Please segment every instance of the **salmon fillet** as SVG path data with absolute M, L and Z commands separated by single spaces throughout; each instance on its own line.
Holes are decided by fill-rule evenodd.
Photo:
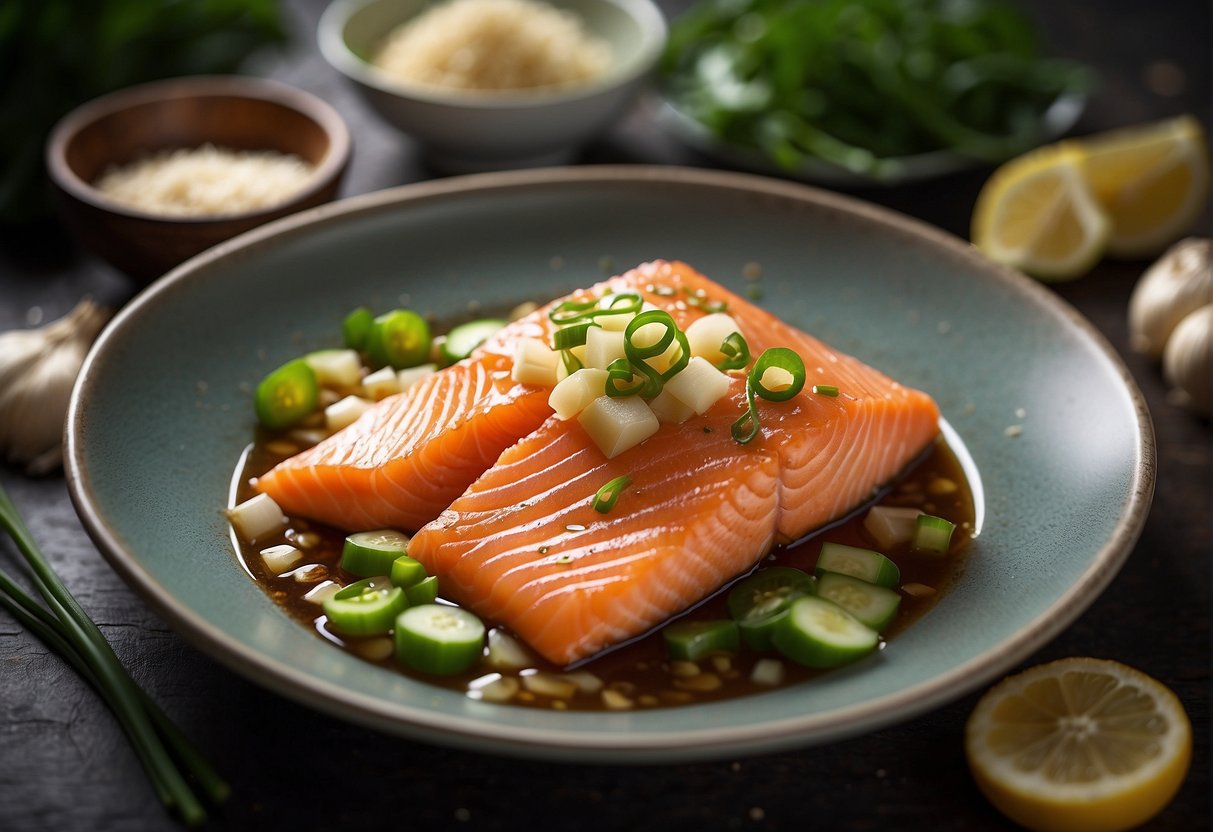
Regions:
M 513 340 L 520 337 L 546 337 L 551 325 L 539 310 L 505 327 L 469 358 L 425 378 L 406 391 L 384 399 L 348 427 L 276 466 L 253 483 L 256 489 L 269 495 L 289 514 L 319 520 L 347 531 L 390 527 L 413 531 L 433 519 L 495 461 L 501 451 L 536 428 L 552 413 L 546 388 L 515 383 L 510 377 Z
M 567 666 L 642 634 L 692 606 L 753 567 L 776 545 L 793 541 L 859 507 L 917 457 L 938 434 L 938 410 L 932 399 L 829 347 L 731 293 L 681 263 L 654 262 L 607 282 L 595 290 L 639 290 L 649 302 L 668 311 L 683 329 L 704 312 L 684 301 L 692 297 L 725 302 L 756 356 L 770 346 L 790 347 L 804 359 L 808 376 L 804 391 L 786 402 L 758 401 L 762 432 L 750 443 L 742 446 L 731 437 L 730 426 L 746 410 L 745 381 L 740 372 L 731 379 L 728 393 L 703 414 L 679 425 L 665 425 L 647 441 L 608 461 L 576 421 L 549 417 L 502 454 L 461 496 L 413 537 L 408 552 L 439 577 L 443 595 L 512 630 L 549 661 Z M 621 474 L 633 480 L 608 514 L 591 507 L 597 490 Z M 837 398 L 811 394 L 814 383 L 838 386 Z

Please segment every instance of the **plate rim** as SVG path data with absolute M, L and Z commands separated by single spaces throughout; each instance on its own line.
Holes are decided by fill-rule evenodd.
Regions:
M 261 686 L 320 711 L 362 725 L 435 744 L 519 757 L 577 762 L 648 763 L 717 759 L 738 753 L 769 752 L 830 742 L 906 721 L 955 700 L 1016 665 L 1061 633 L 1098 598 L 1119 572 L 1143 529 L 1155 487 L 1157 458 L 1153 428 L 1146 402 L 1123 360 L 1091 322 L 1046 287 L 1009 268 L 994 264 L 960 238 L 918 219 L 875 204 L 808 185 L 741 172 L 640 165 L 607 165 L 484 173 L 408 184 L 351 197 L 307 210 L 256 228 L 191 258 L 148 286 L 115 315 L 88 353 L 70 398 L 65 439 L 65 471 L 70 499 L 88 535 L 121 578 L 180 635 L 211 658 Z M 470 721 L 355 692 L 276 661 L 273 657 L 225 634 L 188 605 L 181 604 L 151 575 L 91 501 L 91 480 L 84 461 L 87 416 L 84 404 L 94 381 L 93 367 L 140 311 L 233 257 L 252 256 L 266 247 L 282 245 L 317 224 L 345 221 L 435 199 L 539 187 L 584 187 L 591 184 L 692 186 L 769 196 L 846 213 L 926 240 L 1057 313 L 1089 342 L 1115 372 L 1138 420 L 1136 462 L 1126 488 L 1125 509 L 1078 579 L 1030 622 L 984 652 L 942 674 L 867 702 L 819 713 L 741 726 L 713 726 L 693 731 L 596 732 L 512 726 L 504 722 Z

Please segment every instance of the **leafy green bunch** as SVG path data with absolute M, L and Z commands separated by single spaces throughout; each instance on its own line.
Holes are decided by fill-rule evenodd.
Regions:
M 286 40 L 276 0 L 4 0 L 0 9 L 0 223 L 45 218 L 49 210 L 42 153 L 45 141 L 55 122 L 73 107 L 98 95 L 137 83 L 175 76 L 233 72 L 258 47 Z
M 1001 161 L 1039 144 L 1045 137 L 1044 113 L 1063 95 L 1087 93 L 1094 82 L 1088 70 L 1076 63 L 1043 57 L 1033 23 L 1013 6 L 993 0 L 702 0 L 675 21 L 661 69 L 662 89 L 674 105 L 725 142 L 760 151 L 782 167 L 794 169 L 813 157 L 875 178 L 895 174 L 898 158 L 946 149 L 987 163 Z

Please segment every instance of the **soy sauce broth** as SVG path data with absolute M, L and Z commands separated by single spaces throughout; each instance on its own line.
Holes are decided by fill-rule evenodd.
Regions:
M 286 531 L 251 545 L 237 540 L 238 557 L 249 575 L 287 614 L 329 642 L 381 667 L 478 698 L 520 706 L 572 710 L 646 709 L 725 699 L 771 690 L 772 685 L 751 680 L 755 664 L 764 659 L 780 661 L 783 673 L 779 687 L 803 683 L 824 672 L 802 667 L 775 654 L 748 651 L 710 656 L 695 663 L 669 660 L 660 628 L 578 665 L 572 674 L 535 656 L 526 669 L 501 674 L 515 681 L 498 682 L 498 671 L 478 664 L 465 674 L 443 677 L 415 673 L 395 660 L 390 637 L 348 638 L 329 628 L 321 606 L 303 597 L 326 580 L 345 586 L 359 579 L 339 568 L 344 532 L 301 518 L 291 518 Z M 882 635 L 880 649 L 897 649 L 886 644 L 929 611 L 947 593 L 963 570 L 976 528 L 976 504 L 958 455 L 940 438 L 904 476 L 881 492 L 875 500 L 843 520 L 768 556 L 756 567 L 791 566 L 812 573 L 822 542 L 829 541 L 877 549 L 861 522 L 871 505 L 912 506 L 957 524 L 948 555 L 917 554 L 906 548 L 885 552 L 901 569 L 901 603 L 895 620 Z M 304 446 L 281 436 L 261 435 L 239 463 L 232 491 L 232 506 L 256 495 L 250 481 Z M 304 563 L 281 576 L 266 569 L 260 550 L 286 542 L 302 550 Z M 727 586 L 686 614 L 689 618 L 706 620 L 727 618 Z M 586 686 L 567 696 L 570 678 Z M 554 681 L 557 695 L 544 692 Z M 485 620 L 486 628 L 505 629 Z

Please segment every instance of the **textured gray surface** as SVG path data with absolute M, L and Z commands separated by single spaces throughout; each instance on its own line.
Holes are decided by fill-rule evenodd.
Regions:
M 157 619 L 102 560 L 79 526 L 60 477 L 30 480 L 11 468 L 0 468 L 0 480 L 28 519 L 34 535 L 133 673 L 235 785 L 235 794 L 213 828 L 361 828 L 389 824 L 424 829 L 513 829 L 530 823 L 557 829 L 803 829 L 808 822 L 840 829 L 1009 829 L 980 796 L 966 775 L 961 746 L 963 723 L 975 699 L 969 696 L 909 723 L 858 739 L 796 753 L 708 764 L 630 768 L 567 766 L 512 761 L 412 744 L 333 720 L 267 693 L 202 656 Z M 1178 797 L 1149 828 L 1187 831 L 1210 827 L 1210 427 L 1171 405 L 1155 367 L 1128 354 L 1123 309 L 1142 263 L 1106 263 L 1078 283 L 1056 287 L 1119 349 L 1150 404 L 1160 448 L 1155 505 L 1132 557 L 1106 593 L 1075 624 L 1026 664 L 1069 655 L 1094 655 L 1122 660 L 1161 679 L 1178 693 L 1192 715 L 1196 743 L 1193 768 Z M 157 803 L 115 723 L 90 689 L 6 616 L 0 614 L 0 830 L 158 830 L 175 826 Z M 1079 127 L 1080 133 L 1190 110 L 1209 123 L 1209 7 L 1203 3 L 1150 4 L 1088 1 L 1057 4 L 1033 2 L 1059 51 L 1090 59 L 1104 71 L 1104 87 Z M 35 306 L 49 319 L 60 315 L 86 291 L 116 302 L 131 291 L 121 277 L 47 233 L 4 234 L 0 250 L 0 330 L 24 325 Z M 294 52 L 266 71 L 325 96 L 349 118 L 358 143 L 347 194 L 398 184 L 425 176 L 409 147 L 380 125 L 314 55 L 310 32 L 319 2 L 290 3 L 299 34 Z M 862 194 L 962 234 L 983 173 L 886 193 Z M 586 154 L 586 161 L 697 162 L 650 129 L 643 108 Z M 1188 85 L 1176 98 L 1150 94 L 1143 79 L 1149 64 L 1171 60 L 1185 71 Z M 16 572 L 16 560 L 7 544 L 0 551 L 5 568 Z

